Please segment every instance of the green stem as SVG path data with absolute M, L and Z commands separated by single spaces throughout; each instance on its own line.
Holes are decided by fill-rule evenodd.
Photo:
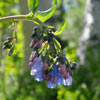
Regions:
M 41 24 L 42 23 L 38 20 L 40 19 L 38 19 L 34 16 L 32 16 L 29 14 L 25 15 L 17 15 L 4 17 L 0 18 L 0 23 L 3 22 L 7 22 L 17 20 L 28 20 L 32 21 L 37 24 Z

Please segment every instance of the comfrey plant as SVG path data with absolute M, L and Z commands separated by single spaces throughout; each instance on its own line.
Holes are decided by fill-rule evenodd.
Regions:
M 32 40 L 30 44 L 30 49 L 31 47 L 33 51 L 32 52 L 29 59 L 29 66 L 31 67 L 31 71 L 30 74 L 34 77 L 36 81 L 48 81 L 48 88 L 55 88 L 57 84 L 58 85 L 71 85 L 72 83 L 72 67 L 73 69 L 76 65 L 77 64 L 70 61 L 66 58 L 66 56 L 62 50 L 61 47 L 60 43 L 57 41 L 56 36 L 60 34 L 63 30 L 67 23 L 67 20 L 64 21 L 60 28 L 56 31 L 54 31 L 54 27 L 46 25 L 43 23 L 47 20 L 53 15 L 56 9 L 56 5 L 57 1 L 55 0 L 53 0 L 53 6 L 49 9 L 45 11 L 36 11 L 39 5 L 39 0 L 28 0 L 28 1 L 30 12 L 29 14 L 25 15 L 10 16 L 6 17 L 0 18 L 0 22 L 11 21 L 15 20 L 14 21 L 14 32 L 13 36 L 6 38 L 8 39 L 4 42 L 3 47 L 5 49 L 9 49 L 9 51 L 8 55 L 11 56 L 13 52 L 15 43 L 16 43 L 17 37 L 17 27 L 16 18 L 17 20 L 19 19 L 30 20 L 37 24 L 39 26 L 34 28 L 33 29 Z

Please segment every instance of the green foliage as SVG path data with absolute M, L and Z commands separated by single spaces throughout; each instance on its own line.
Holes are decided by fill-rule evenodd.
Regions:
M 54 45 L 57 51 L 60 52 L 61 52 L 61 46 L 59 42 L 55 39 L 54 40 Z
M 53 34 L 58 35 L 60 35 L 63 31 L 66 26 L 67 22 L 67 20 L 65 20 L 58 30 Z
M 34 13 L 38 7 L 39 5 L 39 0 L 28 0 L 28 6 L 31 12 L 32 11 Z
M 57 0 L 53 0 L 53 5 L 57 5 Z
M 47 20 L 51 17 L 52 17 L 53 13 L 54 14 L 56 7 L 57 6 L 53 6 L 53 7 L 45 11 L 37 11 L 35 15 L 41 22 L 45 22 Z
M 35 17 L 38 18 L 41 22 L 45 22 L 47 20 L 51 17 L 52 17 L 56 9 L 57 0 L 53 0 L 53 7 L 52 7 L 49 9 L 45 11 L 38 11 L 35 13 Z M 33 15 L 37 8 L 38 8 L 39 4 L 39 0 L 28 0 L 28 6 L 30 10 L 31 11 L 32 11 L 30 14 L 29 18 L 32 17 L 34 17 Z M 36 20 L 32 20 L 37 24 L 39 24 Z
M 7 56 L 5 51 L 1 51 L 2 49 L 0 48 L 0 56 L 2 53 L 2 58 L 0 58 L 0 68 L 0 100 L 39 100 L 41 97 L 41 100 L 99 100 L 100 98 L 100 55 L 97 55 L 97 58 L 95 58 L 96 53 L 100 52 L 100 48 L 99 46 L 93 47 L 88 46 L 87 51 L 88 51 L 86 59 L 88 66 L 79 66 L 79 67 L 75 72 L 74 70 L 73 85 L 68 87 L 60 86 L 59 86 L 55 89 L 49 89 L 46 87 L 47 83 L 39 83 L 33 80 L 33 79 L 34 78 L 29 75 L 29 70 L 31 69 L 27 69 L 27 65 L 23 65 L 24 53 L 24 34 L 22 34 L 22 29 L 21 24 L 20 22 L 18 25 L 19 30 L 21 30 L 21 31 L 18 31 L 18 42 L 15 48 L 15 51 L 12 58 Z M 67 11 L 66 15 L 69 20 L 68 19 L 68 24 L 64 31 L 66 33 L 59 35 L 62 37 L 62 41 L 64 41 L 64 39 L 68 41 L 65 48 L 66 56 L 73 61 L 76 60 L 77 45 L 79 44 L 79 38 L 81 34 L 82 28 L 82 23 L 84 4 L 84 0 L 70 0 L 70 2 L 68 2 L 68 5 L 72 5 L 70 9 L 67 9 Z M 0 3 L 0 17 L 2 16 L 6 16 L 12 14 L 17 14 L 20 12 L 16 12 L 15 6 L 18 6 L 18 1 L 16 0 L 1 0 Z M 0 23 L 0 46 L 1 48 L 2 43 L 1 41 L 3 41 L 6 36 L 6 32 L 5 31 L 7 28 L 9 24 L 2 24 Z M 56 42 L 58 45 L 57 49 L 58 48 L 60 47 L 59 43 L 57 40 Z M 58 21 L 60 22 L 60 20 L 58 17 Z M 63 19 L 62 15 L 60 17 Z M 95 54 L 95 50 L 97 50 Z M 13 9 L 10 8 L 14 7 L 13 8 Z M 90 56 L 92 55 L 93 57 Z

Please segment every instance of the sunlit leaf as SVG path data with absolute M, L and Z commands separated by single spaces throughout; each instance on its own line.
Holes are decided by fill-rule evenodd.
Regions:
M 53 30 L 54 26 L 46 25 L 45 25 L 47 28 L 52 28 Z
M 28 0 L 28 4 L 29 10 L 33 12 L 34 13 L 38 7 L 39 5 L 39 0 Z
M 56 7 L 57 6 L 53 6 L 53 7 L 45 11 L 36 11 L 38 12 L 34 15 L 42 22 L 45 22 L 47 20 L 51 17 L 52 17 L 55 11 Z
M 54 44 L 55 48 L 59 53 L 61 50 L 61 46 L 59 42 L 55 39 L 54 40 Z
M 67 23 L 67 20 L 65 20 L 61 26 L 54 34 L 56 35 L 60 35 L 63 31 Z
M 60 49 L 61 47 L 61 45 L 58 40 L 55 39 L 56 42 L 59 47 Z
M 57 5 L 57 0 L 53 0 L 53 5 Z

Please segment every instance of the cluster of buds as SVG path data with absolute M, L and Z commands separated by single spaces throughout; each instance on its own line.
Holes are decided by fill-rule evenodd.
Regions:
M 4 41 L 3 45 L 3 49 L 9 49 L 8 55 L 11 56 L 13 52 L 14 48 L 14 41 L 15 41 L 14 37 L 10 36 L 12 37 L 7 37 L 6 41 Z
M 13 30 L 14 28 L 12 35 L 13 36 L 7 37 L 6 41 L 4 41 L 3 45 L 3 49 L 9 49 L 8 55 L 11 56 L 13 53 L 15 44 L 17 40 L 17 23 L 19 22 L 15 21 L 14 22 L 10 27 L 11 28 L 14 24 Z
M 34 49 L 33 50 L 29 59 L 29 65 L 32 69 L 31 70 L 31 75 L 34 76 L 35 80 L 38 81 L 47 81 L 48 83 L 48 88 L 55 88 L 57 84 L 58 85 L 71 85 L 72 83 L 72 67 L 74 68 L 76 65 L 76 63 L 69 62 L 67 58 L 65 56 L 61 50 L 61 49 L 58 45 L 58 43 L 56 39 L 56 37 L 53 33 L 52 29 L 48 29 L 34 28 L 34 30 L 32 36 L 32 40 L 30 44 L 30 48 Z

